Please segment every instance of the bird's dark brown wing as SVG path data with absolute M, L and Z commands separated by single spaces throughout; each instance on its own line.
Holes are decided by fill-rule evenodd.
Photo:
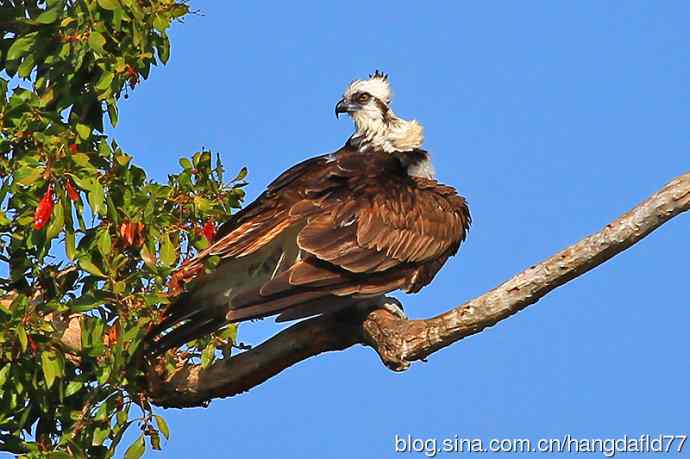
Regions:
M 295 308 L 301 308 L 311 314 L 318 310 L 317 302 L 326 310 L 337 306 L 346 297 L 358 298 L 381 295 L 397 289 L 415 292 L 430 282 L 449 256 L 454 254 L 465 237 L 470 223 L 470 215 L 465 201 L 453 188 L 441 185 L 432 180 L 408 177 L 394 156 L 383 152 L 366 154 L 341 154 L 336 156 L 323 183 L 312 185 L 304 198 L 291 206 L 289 214 L 297 217 L 304 223 L 297 235 L 297 244 L 303 253 L 301 260 L 259 288 L 249 289 L 233 300 L 227 319 L 235 322 L 282 312 L 278 320 L 296 318 Z
M 280 313 L 279 320 L 290 320 L 346 306 L 364 297 L 377 296 L 398 289 L 415 292 L 430 282 L 449 256 L 455 254 L 471 223 L 466 201 L 451 188 L 431 180 L 409 177 L 396 156 L 382 152 L 360 153 L 345 147 L 336 153 L 308 160 L 293 167 L 276 179 L 258 199 L 234 216 L 221 228 L 219 240 L 184 265 L 178 272 L 178 278 L 185 282 L 195 280 L 194 286 L 166 311 L 166 317 L 151 335 L 157 334 L 182 321 L 189 321 L 157 342 L 159 349 L 174 346 L 220 327 L 227 321 L 241 321 Z M 259 286 L 242 290 L 228 306 L 226 299 L 203 296 L 203 304 L 199 304 L 201 290 L 206 282 L 223 282 L 224 278 L 204 273 L 203 267 L 207 257 L 218 256 L 221 260 L 216 270 L 233 260 L 250 259 L 279 238 L 294 234 L 301 256 L 296 262 Z

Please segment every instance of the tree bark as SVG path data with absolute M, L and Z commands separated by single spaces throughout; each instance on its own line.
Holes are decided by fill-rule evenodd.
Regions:
M 533 304 L 554 289 L 596 267 L 639 241 L 672 218 L 690 209 L 690 172 L 670 182 L 659 191 L 599 231 L 518 274 L 493 290 L 435 317 L 424 320 L 404 320 L 385 309 L 374 309 L 367 313 L 357 310 L 335 315 L 312 318 L 293 325 L 256 347 L 225 360 L 219 360 L 204 370 L 198 365 L 181 365 L 168 375 L 160 361 L 152 362 L 147 375 L 151 401 L 160 406 L 177 408 L 206 405 L 214 398 L 230 397 L 246 391 L 300 361 L 327 351 L 343 350 L 359 343 L 375 348 L 385 366 L 395 371 L 404 371 L 413 361 L 422 360 L 431 354 L 463 338 L 477 333 Z

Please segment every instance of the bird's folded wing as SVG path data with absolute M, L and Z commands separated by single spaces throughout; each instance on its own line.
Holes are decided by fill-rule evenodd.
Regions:
M 398 183 L 386 183 L 382 179 L 368 189 L 360 188 L 356 194 L 351 194 L 352 186 L 331 189 L 325 198 L 300 201 L 291 208 L 291 215 L 305 215 L 306 222 L 297 235 L 297 244 L 303 255 L 301 260 L 260 287 L 243 292 L 233 300 L 233 309 L 228 315 L 229 320 L 241 320 L 282 312 L 279 320 L 298 316 L 295 308 L 311 313 L 320 312 L 318 305 L 329 308 L 342 302 L 339 298 L 352 296 L 358 298 L 380 295 L 399 289 L 417 291 L 431 280 L 450 255 L 454 254 L 466 234 L 470 219 L 464 199 L 458 196 L 452 188 L 441 186 L 430 180 L 393 177 Z
M 362 155 L 342 151 L 334 155 L 309 160 L 290 169 L 270 185 L 266 192 L 251 205 L 241 211 L 221 231 L 222 236 L 217 242 L 193 259 L 191 265 L 198 267 L 207 257 L 216 255 L 225 260 L 251 256 L 293 227 L 297 246 L 301 253 L 300 260 L 259 287 L 244 291 L 234 298 L 228 320 L 238 320 L 269 315 L 297 305 L 322 299 L 354 295 L 359 297 L 378 295 L 402 288 L 408 291 L 417 291 L 429 282 L 450 255 L 454 254 L 465 237 L 470 221 L 466 203 L 453 189 L 431 180 L 407 176 L 397 159 L 386 153 Z

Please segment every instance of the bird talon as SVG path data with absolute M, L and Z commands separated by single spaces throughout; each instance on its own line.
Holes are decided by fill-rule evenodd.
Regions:
M 395 298 L 391 297 L 384 297 L 381 305 L 380 306 L 381 308 L 386 310 L 396 316 L 403 320 L 409 319 L 404 311 L 403 306 L 401 302 Z

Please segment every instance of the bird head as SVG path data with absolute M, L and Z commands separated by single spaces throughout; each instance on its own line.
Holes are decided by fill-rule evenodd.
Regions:
M 355 132 L 348 141 L 350 145 L 356 146 L 359 150 L 364 151 L 371 147 L 378 148 L 388 152 L 405 151 L 421 147 L 423 140 L 423 128 L 416 120 L 404 120 L 396 116 L 390 106 L 392 94 L 387 75 L 378 71 L 365 80 L 355 80 L 347 87 L 341 100 L 336 104 L 335 111 L 336 117 L 343 112 L 349 114 L 355 123 Z
M 335 111 L 336 117 L 343 113 L 347 113 L 357 121 L 376 120 L 383 120 L 390 110 L 389 106 L 391 99 L 391 91 L 387 75 L 382 73 L 377 70 L 369 79 L 363 80 L 355 80 L 347 87 L 341 100 L 336 104 Z

